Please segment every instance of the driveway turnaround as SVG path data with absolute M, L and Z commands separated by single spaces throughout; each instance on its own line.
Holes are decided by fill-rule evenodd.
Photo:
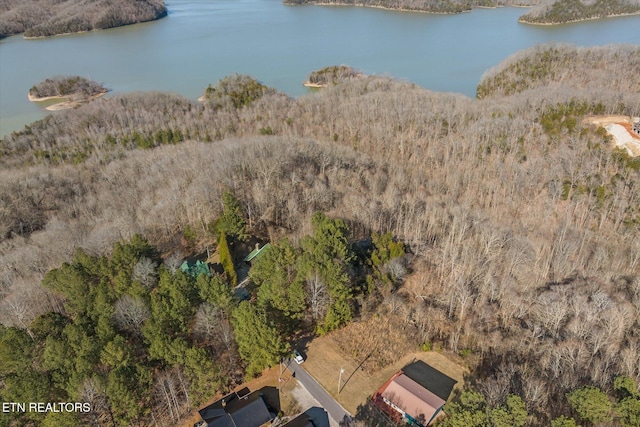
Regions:
M 320 384 L 304 370 L 303 366 L 296 363 L 291 360 L 287 360 L 287 369 L 294 374 L 296 379 L 318 402 L 327 412 L 331 418 L 338 423 L 342 421 L 346 418 L 350 420 L 351 416 L 332 396 L 328 394 Z

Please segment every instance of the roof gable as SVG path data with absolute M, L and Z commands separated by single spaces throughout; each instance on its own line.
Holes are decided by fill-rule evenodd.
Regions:
M 225 414 L 225 416 L 221 418 L 216 419 L 213 421 L 208 423 L 206 427 L 237 427 L 234 423 L 230 415 L 229 414 Z
M 383 391 L 382 396 L 413 418 L 419 421 L 428 422 L 446 402 L 401 372 L 395 377 L 391 381 Z
M 207 407 L 199 411 L 200 414 L 203 420 L 210 422 L 210 421 L 227 415 L 224 409 L 219 408 Z
M 447 401 L 457 381 L 420 360 L 416 360 L 402 368 L 402 372 L 408 377 L 443 400 Z
M 230 415 L 237 426 L 250 427 L 258 427 L 269 421 L 272 419 L 270 414 L 263 399 L 261 398 L 252 402 Z
M 311 407 L 306 411 L 295 418 L 286 423 L 286 427 L 328 427 L 330 426 L 328 414 L 323 408 L 319 407 Z
M 259 427 L 271 421 L 273 417 L 269 410 L 263 395 L 260 391 L 251 392 L 246 388 L 240 391 L 232 393 L 204 408 L 198 411 L 202 418 L 208 423 L 206 427 Z

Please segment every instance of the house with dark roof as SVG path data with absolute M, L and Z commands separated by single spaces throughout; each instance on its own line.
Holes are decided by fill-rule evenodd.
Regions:
M 441 414 L 442 410 L 452 391 L 456 381 L 422 361 L 418 360 L 405 366 L 382 385 L 373 396 L 373 402 L 385 412 L 398 420 L 402 419 L 409 424 L 421 427 L 426 427 Z
M 231 393 L 210 405 L 200 410 L 199 413 L 207 427 L 258 427 L 269 426 L 276 415 L 278 408 L 272 408 L 268 403 L 263 389 L 251 392 L 246 388 L 238 392 Z
M 287 422 L 284 426 L 289 427 L 329 427 L 329 419 L 328 414 L 323 408 L 317 407 L 311 407 L 306 411 L 302 413 L 293 419 Z

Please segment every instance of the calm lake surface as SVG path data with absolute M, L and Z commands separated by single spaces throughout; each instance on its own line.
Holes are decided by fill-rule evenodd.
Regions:
M 459 92 L 472 97 L 483 72 L 515 52 L 541 43 L 562 42 L 585 46 L 625 43 L 640 45 L 640 16 L 622 17 L 557 26 L 532 26 L 517 23 L 517 18 L 527 11 L 522 8 L 477 9 L 460 15 L 434 15 L 352 7 L 284 6 L 280 0 L 168 0 L 169 16 L 162 20 L 115 29 L 36 40 L 24 40 L 21 35 L 0 40 L 0 137 L 48 114 L 42 107 L 27 101 L 26 94 L 31 86 L 51 76 L 76 74 L 102 82 L 115 93 L 138 91 L 170 91 L 195 99 L 211 84 L 232 73 L 248 74 L 295 97 L 308 91 L 301 85 L 311 71 L 330 65 L 347 64 L 368 74 L 389 75 L 414 82 L 430 90 Z

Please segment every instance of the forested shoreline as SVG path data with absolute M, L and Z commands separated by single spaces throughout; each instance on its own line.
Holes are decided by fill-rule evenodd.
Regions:
M 15 34 L 24 33 L 24 37 L 45 37 L 64 34 L 111 28 L 154 20 L 167 16 L 167 10 L 163 0 L 103 0 L 95 1 L 65 0 L 61 1 L 51 0 L 5 0 L 0 3 L 0 39 Z
M 284 4 L 292 5 L 311 4 L 376 7 L 386 9 L 408 11 L 416 11 L 440 14 L 454 14 L 471 11 L 473 8 L 484 7 L 494 8 L 507 5 L 524 6 L 529 6 L 538 4 L 538 0 L 511 1 L 509 0 L 283 0 Z
M 582 0 L 552 0 L 548 1 L 530 0 L 519 1 L 501 0 L 283 0 L 285 4 L 294 5 L 308 4 L 325 5 L 360 6 L 406 11 L 415 11 L 439 14 L 455 14 L 470 11 L 475 8 L 491 8 L 509 6 L 532 7 L 531 11 L 521 16 L 518 21 L 524 23 L 546 25 L 553 25 L 577 22 L 602 18 L 628 15 L 640 13 L 640 0 L 600 0 L 593 2 Z
M 164 295 L 159 281 L 183 280 L 166 266 L 221 244 L 220 228 L 232 192 L 249 235 L 278 249 L 271 264 L 319 252 L 322 230 L 338 230 L 341 252 L 301 262 L 274 285 L 269 270 L 254 272 L 255 292 L 251 300 L 264 311 L 256 314 L 243 302 L 245 314 L 286 332 L 285 319 L 307 322 L 315 333 L 326 333 L 338 326 L 382 318 L 400 326 L 412 348 L 437 348 L 467 357 L 472 391 L 450 409 L 449 426 L 475 410 L 485 414 L 515 405 L 514 394 L 525 404 L 524 426 L 570 425 L 591 420 L 579 403 L 596 395 L 609 402 L 601 419 L 614 425 L 631 426 L 640 402 L 629 384 L 640 379 L 640 161 L 613 147 L 605 133 L 582 123 L 584 116 L 602 114 L 639 115 L 640 101 L 637 74 L 640 50 L 636 45 L 589 48 L 542 46 L 516 54 L 485 74 L 478 88 L 479 99 L 427 91 L 412 84 L 378 76 L 349 79 L 294 100 L 245 76 L 231 76 L 205 90 L 210 96 L 201 104 L 173 94 L 152 93 L 115 96 L 50 116 L 0 141 L 0 321 L 14 338 L 37 348 L 38 326 L 70 334 L 77 316 L 67 286 L 56 286 L 53 278 L 93 276 L 93 280 L 77 282 L 93 290 L 94 304 L 114 303 L 135 290 L 137 298 L 151 301 Z M 133 341 L 141 353 L 156 354 L 154 369 L 132 365 L 116 345 L 98 363 L 103 372 L 132 369 L 150 391 L 188 379 L 189 363 L 141 347 L 153 339 Z M 299 292 L 327 282 L 344 284 L 334 293 L 336 324 Z M 84 314 L 109 337 L 119 318 L 103 307 Z M 146 289 L 135 270 L 142 254 L 153 263 L 153 284 Z M 381 253 L 373 257 L 372 246 L 399 244 L 408 255 L 396 262 Z M 210 348 L 192 351 L 195 361 L 203 351 L 219 364 L 210 372 L 222 373 L 227 346 L 220 340 L 222 359 Z M 128 244 L 145 250 L 130 250 L 122 277 L 108 276 Z M 239 372 L 257 372 L 269 359 L 252 364 L 237 347 Z M 185 334 L 183 326 L 196 321 L 196 313 L 185 310 L 172 328 Z M 203 286 L 182 282 L 195 307 Z M 126 404 L 118 415 L 143 426 L 146 414 L 126 415 Z M 86 270 L 78 276 L 54 273 L 75 266 Z M 0 364 L 5 385 L 16 366 Z M 172 426 L 170 409 L 162 399 L 156 403 Z M 212 392 L 223 390 L 230 382 L 215 380 Z M 208 304 L 225 304 L 211 297 Z M 46 367 L 39 374 L 54 376 Z M 167 293 L 167 301 L 180 301 Z
M 84 2 L 77 0 L 56 1 L 52 0 L 40 1 L 5 0 L 0 3 L 0 38 L 22 33 L 28 38 L 44 37 L 111 28 L 159 19 L 167 15 L 167 8 L 162 0 L 102 0 L 95 2 Z M 640 0 L 599 0 L 591 3 L 580 0 L 561 1 L 519 0 L 283 0 L 284 4 L 291 5 L 313 4 L 375 7 L 392 10 L 417 11 L 440 14 L 455 14 L 470 11 L 474 8 L 490 8 L 506 6 L 533 6 L 532 10 L 520 17 L 519 21 L 525 23 L 553 25 L 616 16 L 640 13 Z
M 590 2 L 581 0 L 563 0 L 541 5 L 535 8 L 530 12 L 520 17 L 519 22 L 534 24 L 538 24 L 549 25 L 576 22 L 601 18 L 636 14 L 640 13 L 640 1 L 636 0 L 599 0 Z

